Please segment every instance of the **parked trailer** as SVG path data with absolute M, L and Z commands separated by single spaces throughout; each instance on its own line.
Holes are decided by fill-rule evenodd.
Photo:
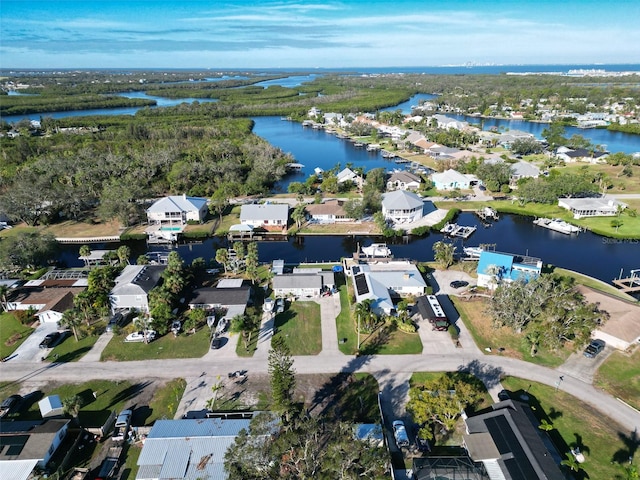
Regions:
M 423 319 L 430 322 L 435 330 L 444 331 L 448 329 L 450 324 L 448 319 L 443 309 L 435 295 L 428 295 L 417 298 L 417 304 L 418 310 Z

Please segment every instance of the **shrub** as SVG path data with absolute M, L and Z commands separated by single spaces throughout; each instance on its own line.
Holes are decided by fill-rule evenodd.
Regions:
M 414 333 L 418 330 L 417 329 L 414 323 L 410 321 L 406 322 L 397 322 L 397 328 L 401 331 L 405 332 L 406 333 Z
M 420 226 L 422 227 L 418 227 L 411 230 L 411 235 L 418 236 L 424 236 L 429 234 L 430 228 L 429 226 Z

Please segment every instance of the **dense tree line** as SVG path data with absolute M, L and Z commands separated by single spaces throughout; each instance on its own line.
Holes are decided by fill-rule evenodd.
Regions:
M 592 196 L 598 193 L 599 188 L 592 175 L 587 172 L 581 175 L 577 175 L 568 173 L 562 173 L 556 170 L 552 170 L 548 176 L 533 178 L 524 178 L 518 181 L 518 188 L 516 194 L 519 202 L 523 204 L 530 202 L 549 204 L 556 204 L 559 197 Z
M 606 312 L 600 312 L 596 305 L 587 303 L 581 293 L 576 288 L 572 278 L 553 275 L 543 275 L 538 278 L 529 280 L 525 279 L 499 285 L 488 303 L 487 312 L 493 319 L 493 323 L 496 328 L 506 326 L 521 334 L 530 346 L 532 357 L 541 348 L 555 350 L 570 344 L 573 351 L 581 347 L 589 340 L 592 331 L 607 318 Z
M 84 219 L 94 213 L 100 218 L 106 220 L 118 218 L 125 226 L 138 221 L 145 206 L 141 199 L 158 197 L 167 193 L 209 196 L 222 187 L 228 196 L 266 192 L 285 172 L 285 165 L 292 159 L 250 132 L 253 124 L 250 120 L 190 120 L 186 117 L 166 115 L 151 119 L 138 117 L 130 118 L 127 123 L 102 128 L 95 134 L 53 134 L 47 137 L 19 137 L 15 139 L 2 139 L 3 154 L 0 208 L 16 221 L 24 221 L 31 225 L 51 221 L 56 218 Z

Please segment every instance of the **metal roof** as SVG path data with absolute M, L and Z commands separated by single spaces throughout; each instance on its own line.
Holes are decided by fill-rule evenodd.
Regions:
M 411 210 L 423 207 L 423 199 L 414 193 L 403 190 L 397 190 L 395 191 L 383 194 L 382 204 L 386 210 Z
M 289 204 L 251 204 L 249 205 L 242 205 L 241 209 L 240 218 L 241 222 L 244 223 L 258 220 L 262 221 L 267 220 L 281 220 L 285 225 L 288 219 Z
M 192 197 L 184 195 L 178 196 L 167 196 L 156 201 L 152 206 L 147 209 L 147 212 L 151 213 L 160 212 L 189 212 L 193 211 L 198 212 L 207 202 L 207 198 L 196 197 Z

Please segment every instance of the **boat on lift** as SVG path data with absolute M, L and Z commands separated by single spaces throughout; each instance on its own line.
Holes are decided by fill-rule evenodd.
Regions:
M 384 257 L 391 257 L 392 253 L 387 244 L 383 243 L 374 243 L 369 246 L 361 248 L 363 254 L 368 257 L 377 257 L 379 258 Z

